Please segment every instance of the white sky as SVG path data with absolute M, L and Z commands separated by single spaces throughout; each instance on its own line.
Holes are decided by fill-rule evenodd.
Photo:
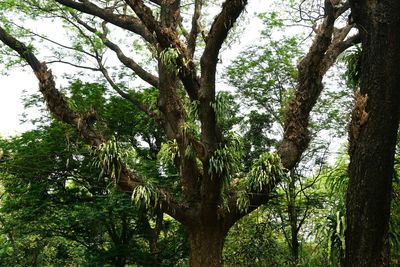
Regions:
M 24 109 L 21 99 L 24 89 L 32 92 L 38 88 L 38 82 L 32 71 L 13 70 L 9 72 L 9 75 L 5 76 L 0 76 L 0 134 L 3 136 L 10 136 L 30 129 L 32 127 L 28 124 L 20 124 L 21 115 Z

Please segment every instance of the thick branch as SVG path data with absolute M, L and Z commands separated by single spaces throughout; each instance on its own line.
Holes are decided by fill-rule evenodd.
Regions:
M 0 40 L 20 55 L 31 67 L 39 81 L 39 88 L 51 113 L 58 119 L 75 127 L 80 135 L 90 144 L 95 147 L 96 147 L 105 142 L 105 137 L 100 132 L 93 129 L 92 124 L 96 118 L 96 114 L 93 110 L 85 114 L 79 113 L 71 109 L 62 95 L 56 88 L 54 78 L 51 71 L 47 67 L 45 63 L 41 63 L 32 52 L 32 49 L 27 46 L 10 35 L 2 28 L 0 26 Z M 124 178 L 120 180 L 118 185 L 124 190 L 131 190 L 139 183 L 139 179 L 133 172 L 129 172 L 124 166 L 123 170 Z
M 0 41 L 1 41 L 19 54 L 31 67 L 39 81 L 39 88 L 44 97 L 50 111 L 59 119 L 66 123 L 73 125 L 87 142 L 96 147 L 105 142 L 104 136 L 99 132 L 93 129 L 90 122 L 93 120 L 94 112 L 90 112 L 86 114 L 81 114 L 71 109 L 59 91 L 56 89 L 53 75 L 44 63 L 41 63 L 32 52 L 32 49 L 16 39 L 5 31 L 1 26 L 0 29 Z M 185 213 L 185 209 L 182 205 L 175 203 L 168 192 L 164 189 L 159 189 L 162 196 L 160 201 L 161 206 L 165 212 L 182 222 L 189 221 L 188 217 Z M 131 193 L 135 187 L 142 184 L 140 177 L 134 172 L 128 169 L 126 165 L 122 165 L 120 177 L 117 182 L 118 187 L 122 192 Z
M 206 156 L 203 162 L 203 170 L 210 170 L 210 163 L 209 159 L 218 148 L 223 141 L 222 131 L 218 125 L 216 115 L 212 105 L 215 98 L 216 67 L 218 60 L 218 55 L 221 47 L 227 36 L 229 31 L 233 26 L 235 22 L 247 4 L 247 0 L 226 0 L 223 5 L 221 13 L 215 19 L 211 27 L 204 52 L 201 58 L 201 85 L 199 93 L 199 116 L 201 124 L 201 141 L 205 147 Z M 201 209 L 205 211 L 212 209 L 216 209 L 220 200 L 221 186 L 221 179 L 222 178 L 205 171 L 201 183 L 201 190 L 200 194 L 202 198 L 202 202 Z
M 199 21 L 201 13 L 202 6 L 203 4 L 203 0 L 195 0 L 195 4 L 194 13 L 192 19 L 192 26 L 187 43 L 187 46 L 190 54 L 193 59 L 193 57 L 196 47 L 196 43 L 197 39 L 200 29 Z
M 157 88 L 159 83 L 158 78 L 145 70 L 131 58 L 126 56 L 120 48 L 119 46 L 112 42 L 107 38 L 108 30 L 103 22 L 103 33 L 99 36 L 104 44 L 110 49 L 114 51 L 121 63 L 122 63 L 140 77 L 140 78 L 154 87 Z M 92 27 L 82 20 L 76 15 L 72 14 L 75 20 L 89 31 L 97 35 L 99 32 L 98 30 Z
M 325 55 L 331 44 L 336 16 L 335 10 L 330 1 L 325 1 L 325 9 L 326 15 L 322 23 L 318 29 L 317 34 L 307 54 L 299 64 L 298 69 L 299 74 L 297 87 L 295 97 L 292 101 L 287 112 L 284 127 L 284 134 L 282 142 L 278 152 L 279 152 L 283 166 L 288 169 L 292 169 L 298 162 L 301 155 L 307 147 L 310 140 L 310 136 L 308 128 L 308 124 L 310 113 L 317 100 L 323 88 L 322 79 L 327 69 L 322 72 L 321 69 L 323 66 Z
M 361 42 L 361 38 L 360 34 L 356 34 L 348 38 L 347 37 L 349 33 L 353 27 L 353 25 L 348 25 L 340 29 L 336 29 L 334 32 L 332 42 L 325 54 L 320 70 L 322 77 L 326 73 L 329 68 L 334 64 L 338 56 L 347 49 L 352 46 L 356 44 Z
M 160 27 L 159 23 L 155 18 L 152 13 L 151 9 L 145 5 L 143 0 L 125 0 L 125 1 L 132 9 L 144 24 L 151 33 L 155 33 L 160 32 Z M 162 36 L 156 36 L 158 37 L 158 41 L 160 42 L 160 37 Z
M 196 100 L 198 97 L 198 90 L 200 82 L 196 72 L 196 67 L 193 62 L 192 57 L 185 46 L 179 38 L 177 31 L 172 25 L 177 23 L 180 17 L 179 14 L 179 1 L 173 1 L 172 4 L 168 3 L 162 5 L 160 9 L 165 10 L 175 11 L 170 13 L 169 24 L 162 25 L 154 17 L 150 8 L 146 6 L 142 0 L 125 0 L 136 14 L 143 22 L 151 33 L 155 34 L 161 49 L 175 48 L 178 52 L 178 56 L 176 59 L 177 67 L 179 71 L 179 77 L 184 85 L 189 96 L 192 100 Z
M 202 75 L 205 74 L 211 78 L 211 76 L 215 76 L 215 71 L 218 60 L 218 55 L 222 45 L 226 38 L 228 33 L 247 4 L 247 0 L 228 0 L 223 3 L 222 10 L 219 15 L 215 19 L 207 37 L 205 49 L 201 59 L 202 71 Z
M 232 28 L 235 22 L 247 4 L 247 0 L 226 0 L 223 5 L 221 12 L 215 19 L 212 25 L 206 42 L 206 46 L 203 54 L 201 58 L 201 86 L 199 94 L 200 106 L 200 119 L 202 126 L 202 140 L 208 147 L 208 149 L 212 151 L 216 149 L 216 145 L 221 141 L 221 134 L 217 126 L 215 115 L 215 113 L 211 105 L 215 98 L 216 67 L 218 60 L 218 55 L 222 45 L 226 38 L 230 29 Z
M 314 40 L 307 54 L 298 65 L 298 83 L 295 96 L 291 103 L 287 112 L 284 127 L 284 136 L 278 151 L 284 168 L 290 170 L 295 167 L 310 141 L 310 136 L 308 128 L 308 124 L 310 113 L 316 102 L 323 88 L 322 79 L 326 72 L 335 62 L 339 54 L 359 40 L 359 36 L 357 35 L 345 39 L 352 26 L 347 26 L 334 32 L 334 24 L 337 17 L 337 10 L 331 5 L 331 1 L 325 1 L 325 7 L 326 15 L 322 23 L 318 29 Z M 249 192 L 250 206 L 248 212 L 240 212 L 235 208 L 236 202 L 232 200 L 231 207 L 235 211 L 231 213 L 232 218 L 239 218 L 243 216 L 269 200 L 276 185 L 281 179 L 281 177 L 275 177 L 272 182 L 265 186 L 261 192 Z
M 180 17 L 179 12 L 179 1 L 168 1 L 172 3 L 164 3 L 161 5 L 162 13 L 167 8 L 170 13 L 170 17 L 168 20 L 168 24 L 162 25 L 154 16 L 151 9 L 145 5 L 143 0 L 125 0 L 128 4 L 143 23 L 151 33 L 156 35 L 157 40 L 160 46 L 164 49 L 171 48 L 175 48 L 185 57 L 187 56 L 187 52 L 185 46 L 180 40 L 178 35 L 175 29 L 178 21 Z
M 61 94 L 56 88 L 53 76 L 51 70 L 49 70 L 45 64 L 40 62 L 32 52 L 32 48 L 28 47 L 7 33 L 4 29 L 0 27 L 0 40 L 4 42 L 8 46 L 15 51 L 30 65 L 39 81 L 39 88 L 44 97 L 50 111 L 59 119 L 74 126 L 83 137 L 92 145 L 97 146 L 105 141 L 103 136 L 99 133 L 93 130 L 90 123 L 96 118 L 96 113 L 93 111 L 83 114 L 78 113 L 71 109 Z
M 71 0 L 54 0 L 57 2 L 65 6 L 69 7 L 87 14 L 93 15 L 98 17 L 106 21 L 122 28 L 138 34 L 150 43 L 156 43 L 153 36 L 142 23 L 140 20 L 132 16 L 115 14 L 111 11 L 106 9 L 101 8 L 94 4 L 86 0 L 78 2 Z

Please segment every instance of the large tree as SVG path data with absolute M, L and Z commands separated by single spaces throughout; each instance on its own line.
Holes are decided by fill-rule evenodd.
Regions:
M 339 54 L 358 40 L 357 36 L 348 37 L 353 24 L 346 24 L 340 29 L 335 24 L 349 8 L 348 2 L 326 0 L 322 6 L 323 12 L 314 29 L 315 35 L 308 52 L 299 63 L 296 89 L 285 116 L 283 136 L 276 154 L 267 151 L 254 161 L 248 172 L 243 172 L 239 164 L 242 156 L 240 139 L 224 123 L 226 113 L 224 97 L 216 92 L 216 73 L 220 50 L 233 26 L 247 5 L 247 0 L 226 0 L 208 28 L 202 19 L 203 9 L 210 1 L 148 0 L 105 1 L 95 0 L 57 0 L 53 1 L 7 1 L 2 5 L 6 11 L 0 30 L 0 40 L 19 55 L 31 67 L 39 81 L 39 88 L 51 113 L 57 118 L 75 127 L 80 136 L 96 151 L 106 173 L 114 178 L 118 189 L 133 195 L 134 201 L 145 200 L 148 205 L 157 206 L 183 224 L 188 231 L 190 246 L 191 266 L 220 266 L 222 249 L 225 236 L 232 225 L 242 217 L 268 201 L 276 185 L 285 174 L 285 170 L 291 170 L 299 161 L 310 140 L 308 125 L 310 113 L 323 88 L 322 79 Z M 37 18 L 56 17 L 78 32 L 81 39 L 73 45 L 61 44 L 56 54 L 59 62 L 65 62 L 61 52 L 75 50 L 81 60 L 77 63 L 67 62 L 72 65 L 100 72 L 115 91 L 154 120 L 163 131 L 168 140 L 162 150 L 174 155 L 170 161 L 178 174 L 178 180 L 170 186 L 150 186 L 145 176 L 113 153 L 104 156 L 104 149 L 112 147 L 104 132 L 104 125 L 96 122 L 97 116 L 94 110 L 82 112 L 72 107 L 57 88 L 53 75 L 46 62 L 39 60 L 33 47 L 25 44 L 16 36 L 19 32 L 9 31 L 14 27 L 10 14 L 27 11 Z M 157 107 L 148 106 L 137 98 L 108 71 L 103 54 L 106 49 L 115 53 L 122 65 L 126 75 L 127 69 L 158 91 Z M 149 71 L 147 66 L 141 65 L 124 52 L 124 47 L 114 40 L 116 33 L 127 32 L 134 36 L 139 36 L 154 55 L 152 63 L 156 67 L 154 72 Z M 85 67 L 84 55 L 95 63 L 95 67 Z M 231 180 L 240 176 L 239 185 Z
M 371 1 L 353 1 L 351 3 L 352 16 L 362 37 L 362 45 L 360 91 L 355 97 L 355 106 L 350 127 L 350 147 L 349 184 L 347 194 L 347 221 L 348 227 L 346 233 L 346 266 L 388 266 L 389 253 L 388 242 L 388 235 L 390 212 L 390 205 L 394 172 L 394 159 L 400 112 L 400 72 L 397 66 L 400 59 L 399 45 L 400 41 L 399 26 L 400 2 L 395 0 Z

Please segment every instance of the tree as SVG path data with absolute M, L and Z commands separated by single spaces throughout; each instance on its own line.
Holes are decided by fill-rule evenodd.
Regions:
M 184 225 L 187 230 L 191 249 L 190 254 L 190 266 L 220 266 L 222 249 L 225 236 L 235 222 L 269 200 L 272 192 L 287 170 L 291 170 L 299 161 L 310 140 L 308 125 L 310 113 L 323 88 L 322 80 L 325 73 L 334 63 L 338 55 L 358 40 L 356 36 L 348 36 L 353 26 L 349 24 L 341 28 L 334 28 L 335 21 L 340 20 L 349 7 L 346 1 L 333 4 L 329 1 L 324 2 L 324 13 L 319 26 L 315 28 L 315 36 L 308 52 L 298 66 L 298 76 L 296 90 L 285 115 L 284 132 L 277 154 L 266 151 L 257 158 L 246 173 L 242 171 L 239 164 L 242 156 L 240 138 L 222 124 L 226 112 L 223 95 L 217 94 L 215 81 L 219 54 L 222 46 L 232 28 L 247 4 L 247 0 L 228 0 L 223 2 L 221 11 L 214 19 L 208 30 L 202 26 L 201 15 L 207 1 L 195 0 L 190 11 L 193 15 L 188 18 L 183 17 L 186 1 L 131 0 L 123 1 L 89 1 L 58 0 L 54 1 L 16 1 L 3 3 L 4 8 L 13 12 L 29 11 L 38 17 L 47 16 L 60 18 L 79 33 L 80 38 L 72 46 L 60 45 L 64 49 L 58 50 L 58 62 L 65 62 L 59 51 L 73 50 L 81 56 L 86 56 L 94 60 L 96 67 L 79 66 L 101 72 L 114 90 L 128 101 L 139 108 L 159 125 L 169 141 L 164 144 L 164 152 L 173 156 L 169 161 L 177 172 L 178 181 L 169 187 L 150 183 L 141 173 L 113 153 L 107 155 L 103 153 L 110 143 L 102 128 L 96 121 L 97 117 L 95 110 L 80 112 L 69 105 L 65 97 L 57 89 L 53 75 L 46 63 L 39 61 L 32 46 L 26 45 L 6 30 L 13 27 L 6 15 L 0 31 L 0 40 L 20 56 L 34 71 L 39 81 L 39 88 L 52 114 L 57 118 L 75 127 L 80 136 L 97 151 L 100 164 L 108 175 L 113 178 L 119 189 L 130 194 L 135 202 L 144 202 L 153 207 L 157 206 Z M 126 86 L 114 81 L 104 63 L 103 55 L 106 48 L 115 53 L 122 65 L 158 91 L 157 108 L 153 109 L 127 92 Z M 112 30 L 119 31 L 124 30 L 141 38 L 154 54 L 153 63 L 156 67 L 158 75 L 153 74 L 124 53 L 122 48 L 113 39 Z M 240 186 L 235 186 L 231 181 L 238 173 L 241 180 Z M 200 51 L 199 42 L 204 48 Z
M 362 48 L 360 82 L 360 92 L 355 94 L 355 102 L 349 134 L 350 146 L 349 151 L 350 157 L 349 174 L 350 178 L 347 194 L 347 199 L 346 262 L 346 266 L 388 266 L 389 253 L 388 244 L 388 235 L 395 149 L 399 120 L 400 93 L 398 89 L 400 85 L 399 70 L 396 66 L 400 56 L 398 45 L 400 41 L 398 31 L 399 24 L 398 15 L 400 11 L 400 3 L 396 1 L 350 1 L 353 18 L 362 36 Z
M 181 235 L 169 221 L 169 226 L 162 220 L 163 214 L 149 214 L 141 208 L 132 205 L 129 196 L 109 189 L 107 177 L 99 176 L 100 171 L 94 166 L 85 148 L 73 142 L 74 136 L 70 136 L 67 143 L 65 133 L 71 130 L 68 126 L 55 123 L 40 130 L 30 131 L 17 138 L 1 142 L 5 152 L 10 158 L 0 166 L 1 172 L 1 181 L 3 188 L 0 215 L 2 219 L 1 234 L 8 238 L 0 245 L 7 249 L 1 255 L 4 266 L 14 266 L 62 264 L 62 259 L 74 265 L 95 264 L 111 264 L 115 266 L 124 266 L 128 263 L 135 263 L 147 266 L 155 266 L 163 262 L 181 259 L 182 253 L 179 248 L 179 239 Z M 174 253 L 166 248 L 171 246 L 172 241 L 178 246 Z M 64 257 L 53 255 L 62 248 Z M 151 226 L 149 221 L 154 219 L 155 224 Z M 13 240 L 9 247 L 7 240 Z M 80 254 L 74 258 L 73 254 Z
M 16 266 L 47 265 L 57 264 L 84 265 L 103 265 L 124 266 L 128 264 L 138 264 L 145 266 L 171 265 L 171 263 L 185 260 L 188 255 L 184 232 L 173 219 L 163 220 L 164 214 L 158 209 L 148 213 L 143 207 L 131 205 L 130 196 L 116 191 L 110 184 L 110 178 L 103 174 L 93 161 L 91 151 L 81 142 L 72 128 L 51 118 L 47 118 L 37 124 L 37 129 L 9 139 L 0 139 L 0 146 L 6 156 L 4 161 L 0 163 L 0 181 L 4 188 L 2 195 L 0 212 L 1 222 L 0 234 L 6 238 L 0 245 L 4 250 L 0 255 L 4 266 Z M 69 95 L 69 102 L 82 112 L 93 107 L 111 129 L 113 137 L 118 138 L 121 154 L 124 150 L 123 144 L 135 147 L 137 153 L 129 155 L 148 173 L 156 177 L 153 166 L 145 161 L 155 155 L 151 141 L 146 149 L 131 141 L 134 136 L 143 136 L 143 140 L 160 138 L 157 127 L 150 127 L 145 122 L 152 124 L 135 106 L 128 105 L 117 96 L 105 96 L 105 86 L 98 84 L 87 84 L 76 81 L 62 91 Z M 152 90 L 139 93 L 135 97 L 152 100 Z M 118 119 L 122 126 L 114 127 L 115 114 L 122 114 Z M 34 104 L 41 99 L 34 96 L 26 100 L 30 104 Z M 132 126 L 131 117 L 135 118 L 136 124 Z

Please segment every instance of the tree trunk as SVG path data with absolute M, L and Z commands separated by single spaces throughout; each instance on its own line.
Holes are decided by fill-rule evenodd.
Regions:
M 298 234 L 297 227 L 294 227 L 292 223 L 291 224 L 291 246 L 290 246 L 292 257 L 292 266 L 294 267 L 298 266 L 299 258 L 299 247 Z
M 400 61 L 400 22 L 399 18 L 400 10 L 400 0 L 371 1 L 351 1 L 352 12 L 354 19 L 363 37 L 363 53 L 362 57 L 360 94 L 356 95 L 356 106 L 354 110 L 350 127 L 350 157 L 349 174 L 350 178 L 347 194 L 347 218 L 345 266 L 369 267 L 380 266 L 388 266 L 388 256 L 385 247 L 388 236 L 389 221 L 395 147 L 399 121 L 400 99 L 400 69 L 398 65 Z
M 288 216 L 290 225 L 290 229 L 291 237 L 289 246 L 290 248 L 292 259 L 292 266 L 295 266 L 294 267 L 298 265 L 299 255 L 299 251 L 298 228 L 298 214 L 297 209 L 295 184 L 296 178 L 294 174 L 291 174 L 288 192 L 289 190 L 287 199 L 288 203 Z
M 221 266 L 222 254 L 223 247 L 226 231 L 222 230 L 221 227 L 216 226 L 217 224 L 203 226 L 190 228 L 188 232 L 189 232 L 190 251 L 190 267 L 217 267 Z

